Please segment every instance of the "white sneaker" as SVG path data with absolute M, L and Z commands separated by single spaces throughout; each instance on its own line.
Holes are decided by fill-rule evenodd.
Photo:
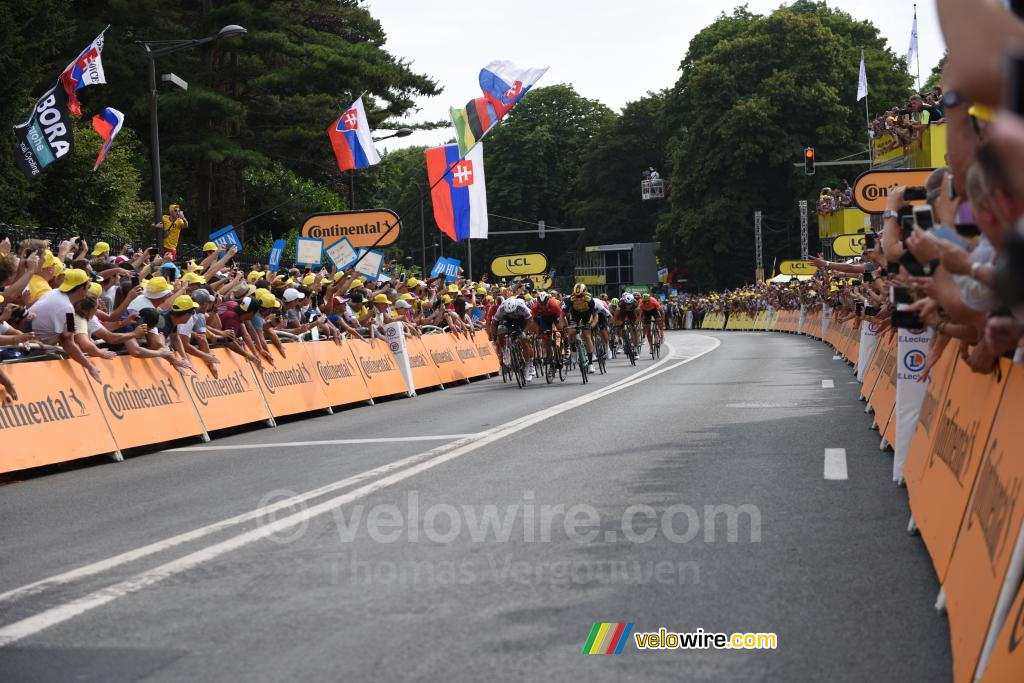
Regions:
M 535 378 L 536 374 L 535 370 L 531 364 L 527 369 L 526 377 L 526 381 L 528 382 Z

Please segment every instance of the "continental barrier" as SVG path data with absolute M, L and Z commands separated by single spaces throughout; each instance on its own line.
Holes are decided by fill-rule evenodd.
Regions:
M 861 397 L 881 436 L 881 449 L 897 448 L 893 477 L 906 483 L 912 517 L 910 525 L 923 539 L 942 589 L 935 605 L 948 616 L 953 657 L 953 679 L 956 683 L 1024 681 L 1024 506 L 1021 494 L 1024 487 L 1024 438 L 1017 422 L 1024 413 L 1024 367 L 1002 358 L 996 373 L 975 374 L 952 343 L 937 351 L 938 358 L 927 359 L 927 332 L 882 332 L 858 319 L 835 321 L 827 309 L 815 309 L 705 314 L 701 330 L 771 331 L 800 334 L 823 340 L 853 367 L 861 386 Z
M 210 432 L 252 423 L 275 424 L 275 418 L 359 403 L 372 403 L 375 398 L 407 395 L 408 386 L 385 340 L 352 339 L 338 344 L 326 341 L 286 344 L 283 355 L 272 346 L 273 364 L 265 363 L 260 370 L 227 349 L 214 349 L 216 376 L 204 363 L 193 360 L 194 373 L 180 372 L 165 361 L 122 356 L 112 359 L 92 359 L 101 372 L 102 384 L 92 381 L 78 364 L 69 360 L 51 360 L 4 365 L 4 369 L 17 387 L 19 400 L 0 405 L 0 472 L 10 472 L 102 454 L 115 454 L 119 459 L 121 449 L 153 445 L 187 437 L 209 438 Z M 408 338 L 407 348 L 416 390 L 489 376 L 499 371 L 498 360 L 485 334 L 479 333 L 471 339 L 440 333 Z

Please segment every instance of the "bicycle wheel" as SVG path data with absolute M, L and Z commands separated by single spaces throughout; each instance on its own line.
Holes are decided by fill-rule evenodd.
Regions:
M 632 366 L 636 366 L 637 353 L 633 346 L 633 328 L 631 327 L 625 330 L 627 331 L 623 340 L 624 350 Z
M 518 386 L 521 388 L 525 387 L 525 362 L 520 344 L 518 338 L 511 343 L 512 372 L 516 379 Z
M 586 363 L 586 347 L 581 335 L 577 335 L 577 359 L 584 384 L 588 383 L 589 370 Z
M 503 383 L 509 382 L 511 378 L 511 374 L 508 363 L 509 361 L 509 348 L 507 342 L 500 346 L 502 346 L 499 357 L 500 367 Z
M 603 337 L 598 332 L 598 337 L 595 343 L 595 353 L 597 357 L 600 374 L 606 374 L 606 357 L 608 348 L 604 341 Z
M 556 368 L 559 379 L 562 383 L 565 381 L 567 374 L 567 364 L 565 359 L 563 350 L 564 346 L 564 338 L 560 336 L 557 344 L 553 342 L 553 356 L 555 360 Z

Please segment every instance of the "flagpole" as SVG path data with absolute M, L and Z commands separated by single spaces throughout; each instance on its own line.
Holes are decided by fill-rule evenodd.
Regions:
M 472 249 L 472 239 L 467 237 L 468 270 L 469 280 L 473 280 L 473 272 Z
M 921 88 L 920 52 L 919 47 L 919 39 L 917 29 L 916 2 L 914 5 L 914 25 L 915 53 L 917 64 L 917 74 L 918 94 L 920 94 Z
M 873 166 L 873 142 L 871 134 L 871 130 L 867 86 L 865 88 L 864 98 L 865 104 L 866 134 L 868 138 L 868 145 L 869 159 Z M 864 65 L 865 75 L 865 86 L 866 86 L 866 66 L 864 49 L 862 47 L 861 64 Z

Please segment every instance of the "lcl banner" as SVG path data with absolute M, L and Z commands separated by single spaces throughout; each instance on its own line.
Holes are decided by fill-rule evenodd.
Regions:
M 808 261 L 787 260 L 780 263 L 779 268 L 780 273 L 784 275 L 814 275 L 818 269 Z
M 546 256 L 541 253 L 527 253 L 498 256 L 492 261 L 491 272 L 497 277 L 513 277 L 539 275 L 546 272 L 548 264 Z
M 923 186 L 933 169 L 899 169 L 895 170 L 885 170 L 869 171 L 859 176 L 855 182 L 853 189 L 853 195 L 854 201 L 858 208 L 867 213 L 880 214 L 884 212 L 887 204 L 888 193 L 897 187 L 904 186 Z M 913 205 L 924 205 L 925 199 L 909 201 Z

